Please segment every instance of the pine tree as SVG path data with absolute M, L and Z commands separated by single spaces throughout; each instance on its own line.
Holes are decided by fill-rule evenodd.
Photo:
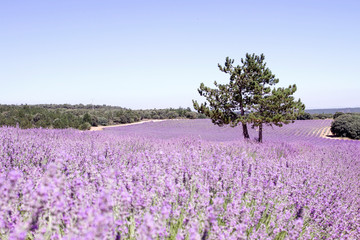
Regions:
M 218 65 L 220 70 L 231 75 L 229 84 L 219 84 L 215 82 L 216 89 L 212 89 L 201 83 L 200 87 L 198 90 L 201 96 L 205 96 L 209 106 L 205 103 L 200 105 L 195 101 L 193 101 L 194 107 L 198 112 L 202 113 L 211 118 L 213 123 L 220 125 L 229 124 L 233 127 L 242 122 L 244 138 L 249 138 L 246 124 L 251 123 L 253 127 L 259 127 L 259 133 L 258 141 L 262 143 L 263 133 L 263 124 L 280 126 L 294 121 L 298 115 L 303 113 L 305 107 L 300 100 L 295 101 L 293 95 L 296 90 L 296 85 L 289 86 L 288 88 L 273 88 L 271 87 L 279 82 L 279 81 L 266 65 L 264 55 L 246 54 L 246 58 L 241 60 L 242 66 L 233 67 L 234 60 L 226 58 L 225 67 Z
M 271 87 L 280 82 L 266 65 L 265 61 L 265 56 L 262 54 L 258 56 L 254 54 L 251 55 L 247 54 L 246 68 L 251 82 L 251 108 L 249 111 L 249 118 L 252 123 L 252 127 L 259 127 L 259 134 L 258 141 L 262 143 L 263 135 L 263 124 L 270 125 L 282 126 L 283 124 L 287 124 L 294 121 L 298 115 L 303 113 L 305 107 L 300 100 L 295 101 L 293 95 L 297 89 L 295 84 L 286 88 L 273 88 Z
M 243 66 L 233 66 L 234 61 L 227 56 L 224 67 L 218 64 L 219 70 L 230 75 L 230 80 L 229 84 L 218 84 L 215 80 L 214 85 L 218 88 L 213 89 L 206 87 L 202 82 L 198 91 L 200 95 L 206 97 L 209 107 L 206 102 L 200 105 L 195 101 L 193 100 L 194 108 L 200 113 L 204 114 L 212 119 L 212 122 L 217 125 L 221 126 L 225 124 L 230 124 L 230 126 L 234 127 L 241 123 L 243 130 L 243 135 L 246 140 L 250 138 L 247 127 L 248 120 L 248 116 L 246 115 L 246 111 L 249 107 L 250 99 L 250 88 L 251 86 L 246 72 L 244 68 L 246 64 L 246 60 L 241 59 Z
M 305 108 L 304 104 L 299 100 L 295 101 L 293 95 L 297 89 L 295 84 L 286 88 L 274 88 L 271 92 L 271 94 L 266 94 L 262 95 L 257 98 L 257 102 L 254 102 L 253 106 L 253 110 L 249 113 L 249 117 L 252 123 L 252 127 L 259 127 L 259 132 L 258 141 L 262 143 L 263 137 L 263 124 L 271 126 L 273 125 L 281 127 L 284 124 L 286 124 L 294 122 L 299 114 L 302 114 Z

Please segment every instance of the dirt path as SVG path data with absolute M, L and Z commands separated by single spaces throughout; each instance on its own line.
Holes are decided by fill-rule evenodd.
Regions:
M 142 124 L 148 122 L 157 122 L 166 121 L 164 120 L 142 120 L 144 121 L 134 122 L 135 123 L 119 124 L 115 125 L 103 126 L 92 127 L 91 126 L 90 131 L 100 131 L 104 129 L 105 128 L 117 127 L 133 125 Z

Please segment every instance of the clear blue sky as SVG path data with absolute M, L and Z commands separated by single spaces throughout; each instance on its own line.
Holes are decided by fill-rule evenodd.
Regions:
M 332 1 L 326 0 L 298 1 L 234 1 L 188 0 L 176 1 L 98 0 L 24 1 L 0 1 L 0 104 L 76 103 L 113 105 L 136 109 L 176 107 L 192 107 L 191 99 L 205 100 L 198 95 L 197 89 L 201 82 L 212 87 L 214 80 L 224 83 L 228 81 L 228 76 L 218 70 L 217 63 L 223 64 L 227 55 L 237 62 L 248 53 L 265 54 L 267 65 L 280 80 L 279 86 L 287 86 L 294 83 L 299 87 L 295 97 L 301 98 L 308 108 L 360 107 L 360 1 Z

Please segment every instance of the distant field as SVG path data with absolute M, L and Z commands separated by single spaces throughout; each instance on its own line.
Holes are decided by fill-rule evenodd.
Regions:
M 352 113 L 360 113 L 360 108 L 329 108 L 325 109 L 308 109 L 304 111 L 307 112 L 311 114 L 323 114 L 321 113 L 328 114 L 333 114 L 337 112 Z
M 154 138 L 165 139 L 189 137 L 201 140 L 214 141 L 242 141 L 243 139 L 241 127 L 232 128 L 228 126 L 220 127 L 211 123 L 211 120 L 207 119 L 185 120 L 168 120 L 161 122 L 151 122 L 137 125 L 122 127 L 117 127 L 105 129 L 106 132 L 116 133 L 117 135 L 128 136 L 141 136 Z M 317 144 L 324 143 L 332 143 L 335 139 L 323 138 L 332 133 L 330 131 L 331 119 L 327 119 L 323 120 L 299 120 L 282 127 L 275 127 L 266 126 L 264 129 L 264 142 L 279 142 L 310 141 Z M 249 132 L 252 139 L 258 137 L 257 129 L 253 129 L 249 126 Z
M 265 127 L 263 144 L 243 141 L 240 128 L 218 127 L 213 125 L 210 120 L 168 120 L 160 122 L 149 122 L 141 124 L 107 128 L 102 131 L 82 131 L 71 129 L 23 129 L 8 127 L 0 127 L 0 239 L 154 239 L 223 240 L 252 239 L 297 239 L 301 240 L 316 239 L 357 239 L 360 234 L 360 187 L 360 141 L 350 141 L 327 139 L 321 137 L 330 125 L 331 120 L 315 120 L 299 121 L 281 128 Z M 250 129 L 251 138 L 256 137 L 256 129 Z

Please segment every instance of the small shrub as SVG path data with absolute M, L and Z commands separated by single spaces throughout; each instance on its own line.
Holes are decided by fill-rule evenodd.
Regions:
M 341 115 L 336 117 L 332 123 L 331 126 L 331 131 L 335 136 L 344 137 L 348 137 L 354 139 L 360 139 L 360 114 L 343 114 Z
M 343 112 L 337 112 L 333 115 L 333 119 L 335 119 L 340 116 L 344 114 Z
M 64 121 L 63 120 L 63 119 L 56 118 L 53 122 L 52 124 L 53 128 L 60 128 L 58 129 L 66 128 L 66 125 Z
M 170 119 L 175 119 L 179 117 L 179 114 L 177 112 L 171 111 L 173 112 L 169 112 L 167 117 Z
M 322 113 L 318 114 L 314 114 L 312 115 L 313 119 L 321 119 L 323 120 L 329 118 L 333 118 L 333 114 L 329 114 Z
M 79 127 L 80 130 L 89 130 L 91 127 L 90 123 L 86 122 L 82 123 Z
M 103 126 L 109 125 L 107 124 L 109 123 L 107 118 L 103 117 L 98 117 L 98 124 L 102 125 Z
M 302 114 L 297 117 L 297 120 L 309 120 L 313 119 L 313 117 L 310 113 L 306 113 L 306 112 Z
M 88 113 L 86 113 L 85 115 L 84 113 L 83 120 L 84 124 L 86 122 L 88 122 L 90 125 L 92 121 L 91 115 Z
M 186 118 L 191 119 L 196 119 L 198 115 L 196 112 L 188 112 L 185 114 Z
M 198 119 L 205 119 L 208 117 L 204 114 L 198 114 Z

